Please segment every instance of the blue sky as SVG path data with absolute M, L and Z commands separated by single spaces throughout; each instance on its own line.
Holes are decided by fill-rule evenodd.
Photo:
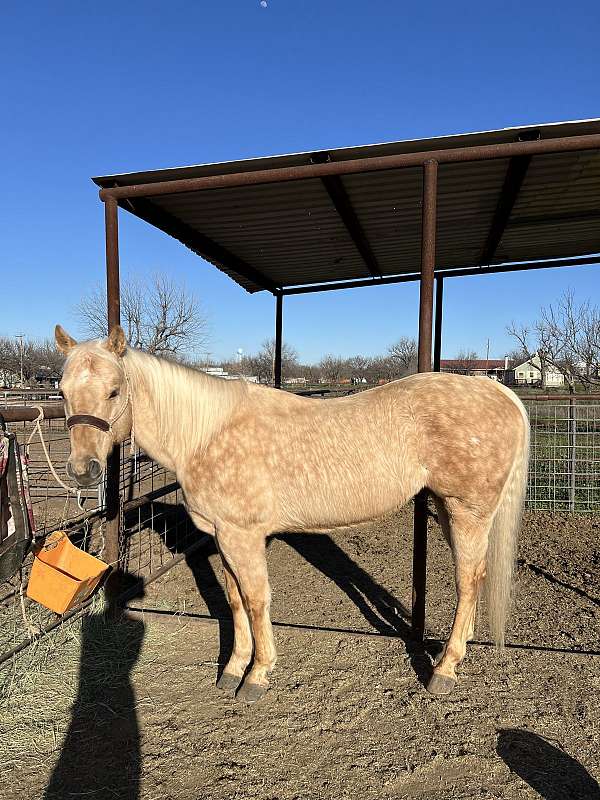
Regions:
M 391 0 L 269 0 L 265 9 L 258 0 L 216 0 L 212 2 L 34 2 L 3 4 L 0 30 L 1 142 L 3 191 L 0 227 L 3 296 L 0 335 L 49 336 L 56 321 L 77 332 L 73 308 L 82 293 L 104 279 L 103 209 L 89 176 L 94 175 L 570 119 L 600 117 L 600 7 L 597 2 L 471 3 L 467 2 L 406 4 Z M 209 319 L 213 357 L 227 357 L 240 347 L 249 352 L 273 332 L 274 299 L 268 294 L 250 295 L 173 240 L 121 212 L 121 262 L 123 275 L 167 271 L 197 294 Z M 417 286 L 401 285 L 285 299 L 284 336 L 307 361 L 327 353 L 378 353 L 400 336 L 417 333 Z M 504 330 L 510 319 L 526 321 L 569 286 L 580 300 L 591 296 L 597 283 L 593 267 L 449 280 L 445 288 L 444 356 L 452 358 L 462 346 L 484 352 L 489 337 L 491 356 L 500 356 L 513 347 Z

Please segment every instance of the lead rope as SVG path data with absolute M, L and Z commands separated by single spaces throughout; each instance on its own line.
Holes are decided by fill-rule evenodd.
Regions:
M 134 412 L 133 395 L 129 375 L 121 358 L 121 365 L 125 377 L 127 389 L 127 401 L 129 403 L 131 410 L 131 422 L 130 445 L 130 455 L 134 456 L 136 451 L 135 440 L 135 421 Z M 124 407 L 126 408 L 127 402 Z
M 34 435 L 38 434 L 43 451 L 52 475 L 59 485 L 63 487 L 67 493 L 67 497 L 64 504 L 62 520 L 64 524 L 68 513 L 69 495 L 72 494 L 77 496 L 77 504 L 81 511 L 85 512 L 81 502 L 81 491 L 64 483 L 57 473 L 51 460 L 44 438 L 40 422 L 44 420 L 44 412 L 42 407 L 35 405 L 39 415 L 34 422 L 34 427 L 26 443 L 25 450 L 27 457 L 29 456 L 29 451 Z M 23 574 L 22 569 L 19 572 L 19 597 L 21 610 L 23 621 L 28 638 L 32 641 L 39 636 L 41 632 L 41 628 L 32 622 L 28 616 L 25 606 L 24 597 L 24 591 Z
M 75 487 L 65 484 L 56 471 L 49 454 L 45 441 L 40 423 L 45 419 L 43 407 L 37 405 L 33 406 L 38 412 L 38 416 L 34 422 L 34 426 L 26 445 L 27 454 L 33 438 L 37 432 L 49 468 L 54 478 L 58 483 L 67 493 L 76 495 L 78 505 L 81 511 L 85 511 L 81 503 L 81 491 Z

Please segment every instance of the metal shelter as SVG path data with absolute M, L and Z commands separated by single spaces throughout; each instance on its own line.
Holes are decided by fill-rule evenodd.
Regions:
M 418 371 L 440 370 L 443 287 L 445 277 L 473 275 L 600 263 L 600 120 L 586 120 L 331 150 L 94 178 L 105 206 L 108 316 L 109 328 L 120 322 L 118 206 L 173 236 L 251 293 L 266 290 L 275 296 L 275 385 L 280 388 L 283 298 L 287 295 L 420 280 Z M 425 623 L 427 496 L 423 491 L 415 500 L 413 564 L 413 630 L 417 638 L 423 638 Z M 118 457 L 109 459 L 107 495 L 107 558 L 116 562 L 118 555 Z M 435 281 L 435 334 L 433 364 L 431 359 Z

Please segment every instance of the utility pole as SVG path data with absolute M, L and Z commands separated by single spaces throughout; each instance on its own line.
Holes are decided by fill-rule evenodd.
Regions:
M 486 359 L 489 363 L 489 358 L 490 342 L 489 338 L 487 340 L 487 344 Z
M 18 334 L 14 337 L 19 340 L 20 348 L 20 385 L 23 389 L 23 366 L 24 344 L 23 339 L 24 341 L 25 334 Z

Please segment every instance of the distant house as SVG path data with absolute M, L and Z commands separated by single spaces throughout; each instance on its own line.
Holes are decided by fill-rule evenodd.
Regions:
M 510 371 L 509 367 L 508 358 L 500 359 L 449 359 L 440 361 L 440 371 L 443 372 L 475 376 L 483 376 L 503 383 L 506 382 L 507 375 Z
M 565 381 L 564 375 L 557 369 L 551 365 L 547 365 L 542 376 L 542 371 L 541 358 L 536 353 L 532 358 L 516 366 L 512 370 L 512 379 L 510 382 L 516 385 L 524 385 L 554 387 L 559 387 L 564 385 Z
M 291 385 L 304 385 L 308 382 L 307 381 L 306 377 L 294 377 L 290 378 L 287 378 L 285 381 L 286 384 Z
M 228 373 L 223 367 L 215 366 L 210 366 L 206 367 L 198 367 L 199 370 L 212 376 L 221 378 L 225 380 L 236 380 L 242 378 L 248 382 L 258 383 L 258 378 L 255 376 L 236 375 Z
M 47 387 L 57 389 L 61 378 L 61 374 L 51 367 L 40 366 L 33 377 L 33 380 L 38 387 Z

